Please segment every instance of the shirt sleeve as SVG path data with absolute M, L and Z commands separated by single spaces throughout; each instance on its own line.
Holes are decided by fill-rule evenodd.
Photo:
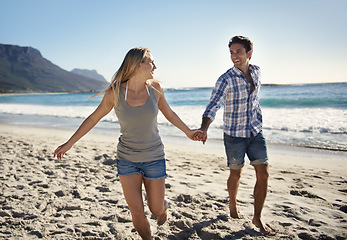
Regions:
M 215 118 L 217 112 L 220 108 L 220 106 L 225 97 L 227 91 L 227 87 L 228 83 L 226 78 L 222 75 L 217 81 L 211 95 L 210 100 L 203 114 L 203 117 L 207 117 L 211 119 L 212 122 Z

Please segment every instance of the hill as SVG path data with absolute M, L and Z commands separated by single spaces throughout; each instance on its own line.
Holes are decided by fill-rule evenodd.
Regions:
M 10 45 L 0 44 L 0 92 L 6 93 L 11 92 L 78 92 L 99 91 L 107 87 L 108 83 L 99 81 L 64 70 L 43 57 L 38 50 L 31 47 L 22 47 L 14 45 Z
M 98 74 L 96 70 L 80 69 L 76 68 L 71 71 L 71 72 L 79 75 L 87 77 L 93 79 L 103 82 L 107 82 L 107 81 L 102 75 Z

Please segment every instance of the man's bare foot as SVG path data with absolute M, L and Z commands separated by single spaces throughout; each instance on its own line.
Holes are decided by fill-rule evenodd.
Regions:
M 263 235 L 270 236 L 274 236 L 276 234 L 274 230 L 275 229 L 273 229 L 267 224 L 264 225 L 261 220 L 262 219 L 256 219 L 254 217 L 252 223 L 257 227 L 261 230 L 260 231 Z
M 157 218 L 157 223 L 159 226 L 162 225 L 166 222 L 167 218 L 167 214 L 168 204 L 166 200 L 164 200 L 164 205 L 165 209 L 164 213 Z
M 238 212 L 237 208 L 235 207 L 229 206 L 230 208 L 230 216 L 233 218 L 240 219 L 241 217 Z

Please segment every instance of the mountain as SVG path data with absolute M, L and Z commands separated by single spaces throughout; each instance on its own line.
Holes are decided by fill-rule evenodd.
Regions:
M 31 47 L 22 47 L 14 45 L 10 45 L 0 44 L 0 92 L 78 92 L 99 91 L 107 87 L 108 83 L 100 81 L 72 73 L 61 68 L 42 57 L 41 53 L 38 50 Z
M 71 72 L 79 75 L 87 77 L 93 79 L 103 82 L 107 82 L 107 81 L 102 75 L 98 74 L 96 70 L 79 69 L 76 68 L 71 71 Z

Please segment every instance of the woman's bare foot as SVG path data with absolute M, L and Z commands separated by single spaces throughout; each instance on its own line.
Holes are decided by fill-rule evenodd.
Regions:
M 266 224 L 264 225 L 261 220 L 262 219 L 256 219 L 254 217 L 252 223 L 257 227 L 259 228 L 261 233 L 266 236 L 274 236 L 276 234 L 274 230 L 274 229 L 271 228 L 270 225 Z
M 166 222 L 167 218 L 167 214 L 168 204 L 166 200 L 164 200 L 164 204 L 165 210 L 163 214 L 158 217 L 157 218 L 157 223 L 159 226 L 164 224 Z

